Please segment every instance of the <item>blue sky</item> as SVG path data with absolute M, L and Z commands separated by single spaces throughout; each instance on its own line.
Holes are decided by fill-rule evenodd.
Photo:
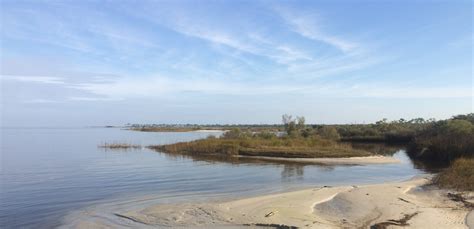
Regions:
M 43 1 L 1 0 L 1 23 L 0 68 L 2 126 L 67 126 L 136 123 L 278 123 L 282 114 L 304 115 L 310 123 L 368 123 L 384 118 L 390 119 L 424 117 L 447 118 L 455 114 L 473 112 L 472 53 L 473 48 L 472 1 L 112 1 Z

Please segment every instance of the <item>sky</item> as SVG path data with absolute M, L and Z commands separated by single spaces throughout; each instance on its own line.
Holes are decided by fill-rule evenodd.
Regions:
M 388 1 L 249 1 L 126 1 L 81 1 L 77 0 L 47 1 L 1 0 L 0 84 L 1 88 L 0 108 L 1 118 L 0 126 L 60 126 L 117 125 L 132 123 L 263 124 L 280 122 L 282 113 L 305 116 L 308 123 L 370 123 L 385 118 L 391 120 L 421 117 L 443 119 L 458 114 L 473 112 L 473 46 L 472 1 Z

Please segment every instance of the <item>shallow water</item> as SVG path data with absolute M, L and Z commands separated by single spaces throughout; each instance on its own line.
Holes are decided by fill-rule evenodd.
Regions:
M 91 206 L 121 200 L 142 198 L 152 195 L 155 202 L 167 202 L 197 200 L 200 198 L 222 196 L 233 197 L 283 191 L 311 186 L 336 185 L 353 185 L 405 180 L 423 172 L 415 168 L 402 149 L 393 155 L 403 162 L 396 164 L 357 166 L 330 166 L 260 163 L 230 163 L 183 157 L 174 157 L 146 149 L 127 151 L 108 151 L 98 148 L 98 144 L 117 141 L 143 145 L 172 143 L 203 138 L 211 134 L 215 135 L 220 133 L 193 132 L 181 133 L 158 133 L 129 131 L 113 128 L 26 129 L 1 129 L 0 228 L 47 228 L 59 226 L 69 213 Z

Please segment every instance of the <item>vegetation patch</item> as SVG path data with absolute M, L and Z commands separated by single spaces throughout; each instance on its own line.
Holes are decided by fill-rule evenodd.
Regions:
M 220 138 L 211 137 L 190 142 L 184 142 L 166 145 L 150 146 L 149 148 L 168 153 L 199 155 L 252 156 L 278 157 L 293 158 L 310 158 L 333 157 L 347 157 L 368 156 L 373 155 L 366 151 L 353 149 L 350 145 L 337 143 L 333 140 L 325 139 L 323 137 L 315 135 L 304 137 L 295 134 L 279 137 L 275 134 L 270 132 L 250 133 L 252 132 L 243 132 L 238 129 L 234 129 L 227 132 Z
M 337 157 L 368 156 L 374 150 L 352 148 L 350 145 L 366 143 L 402 144 L 407 147 L 409 156 L 418 164 L 427 164 L 444 167 L 449 165 L 455 160 L 462 157 L 469 158 L 474 158 L 474 113 L 463 115 L 458 115 L 446 120 L 440 120 L 417 118 L 409 120 L 402 119 L 391 121 L 384 119 L 371 124 L 327 125 L 306 125 L 304 117 L 294 117 L 290 115 L 282 115 L 282 124 L 262 125 L 196 125 L 192 124 L 176 125 L 153 124 L 149 125 L 131 125 L 132 129 L 143 131 L 188 131 L 202 129 L 216 129 L 227 131 L 222 138 L 215 138 L 162 146 L 153 146 L 149 147 L 163 152 L 200 155 L 232 155 L 311 158 L 318 157 Z M 342 144 L 348 142 L 352 144 Z
M 114 149 L 139 149 L 143 148 L 139 145 L 138 145 L 127 143 L 113 142 L 115 143 L 105 143 L 101 144 L 98 146 L 99 148 Z
M 393 121 L 388 121 L 387 119 L 383 119 L 372 124 L 361 124 L 339 125 L 333 125 L 333 126 L 341 137 L 341 141 L 360 142 L 373 142 L 396 143 L 408 143 L 413 140 L 417 132 L 421 131 L 434 121 L 431 119 L 427 120 L 419 118 L 409 120 L 401 119 Z

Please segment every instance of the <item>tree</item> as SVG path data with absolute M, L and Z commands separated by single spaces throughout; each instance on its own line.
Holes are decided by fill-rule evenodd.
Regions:
M 292 115 L 285 114 L 283 115 L 282 116 L 282 123 L 284 124 L 285 128 L 289 125 L 289 123 L 293 121 Z
M 318 130 L 320 136 L 326 139 L 335 140 L 339 140 L 340 138 L 340 136 L 336 128 L 331 126 L 325 126 Z
M 289 136 L 293 135 L 296 129 L 296 125 L 295 121 L 292 116 L 293 115 L 284 114 L 282 117 L 282 121 L 285 128 L 285 130 Z
M 296 117 L 297 123 L 297 129 L 299 130 L 303 130 L 305 126 L 305 117 L 303 116 L 298 116 Z
M 282 122 L 286 131 L 288 136 L 295 136 L 301 133 L 305 128 L 305 117 L 303 116 L 297 116 L 295 120 L 292 115 L 285 114 L 283 115 L 282 116 Z
M 426 122 L 423 118 L 414 118 L 416 119 L 412 119 L 408 122 L 411 123 L 418 124 L 422 124 Z

